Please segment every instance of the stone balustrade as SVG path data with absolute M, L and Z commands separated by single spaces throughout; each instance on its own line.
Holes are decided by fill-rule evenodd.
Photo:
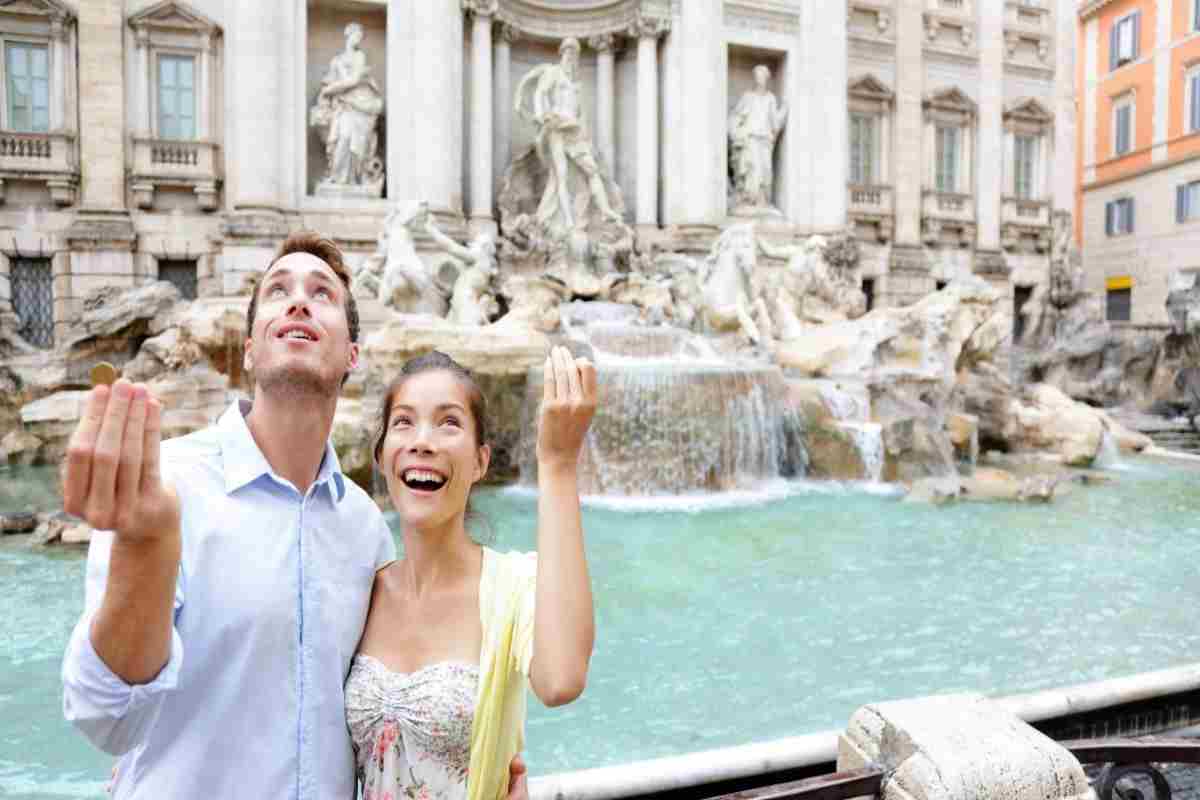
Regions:
M 205 141 L 172 140 L 149 138 L 134 138 L 134 167 L 130 182 L 137 206 L 150 209 L 154 204 L 154 194 L 157 188 L 165 186 L 191 188 L 196 194 L 201 210 L 214 210 L 218 204 L 217 191 L 221 180 L 220 169 L 220 147 L 216 143 Z
M 923 217 L 930 217 L 961 222 L 973 222 L 976 218 L 974 197 L 970 194 L 925 190 L 923 198 L 922 211 Z
M 1049 228 L 1051 224 L 1050 213 L 1050 202 L 1045 200 L 1032 200 L 1007 196 L 1002 199 L 1002 222 L 1023 225 L 1043 226 Z
M 10 179 L 29 180 L 46 183 L 53 201 L 59 205 L 68 205 L 74 202 L 79 176 L 75 151 L 75 138 L 73 134 L 59 132 L 35 133 L 0 131 L 0 203 L 4 200 L 3 182 Z
M 874 227 L 874 238 L 883 243 L 890 241 L 894 230 L 894 188 L 890 185 L 847 184 L 847 201 L 848 215 L 857 227 L 861 225 L 866 228 L 868 237 L 872 226 Z
M 1012 27 L 1029 29 L 1046 32 L 1051 32 L 1052 14 L 1047 2 L 1042 0 L 1037 4 L 1032 4 L 1018 0 L 1006 0 L 1005 7 L 1005 27 Z
M 926 0 L 926 10 L 943 14 L 959 15 L 974 18 L 974 0 Z

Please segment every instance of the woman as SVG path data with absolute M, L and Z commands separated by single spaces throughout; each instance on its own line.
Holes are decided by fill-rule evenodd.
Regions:
M 468 371 L 438 351 L 408 362 L 385 396 L 374 454 L 402 523 L 405 557 L 378 572 L 365 631 L 346 685 L 346 707 L 364 800 L 411 798 L 464 798 L 494 800 L 505 795 L 510 760 L 523 744 L 526 678 L 541 702 L 552 707 L 573 701 L 583 691 L 594 635 L 592 600 L 584 550 L 577 482 L 577 459 L 596 405 L 595 367 L 558 346 L 546 360 L 537 445 L 539 491 L 537 554 L 500 553 L 472 542 L 465 528 L 470 490 L 486 473 L 490 457 L 484 396 Z

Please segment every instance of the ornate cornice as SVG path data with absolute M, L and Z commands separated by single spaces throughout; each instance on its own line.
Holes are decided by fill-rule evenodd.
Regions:
M 793 3 L 781 2 L 777 0 L 756 0 L 749 2 L 742 0 L 726 0 L 724 7 L 724 20 L 726 25 L 737 28 L 753 30 L 764 30 L 782 33 L 796 33 L 800 27 L 800 13 Z
M 1090 0 L 1079 7 L 1078 14 L 1079 20 L 1082 22 L 1093 16 L 1103 8 L 1116 0 Z
M 670 28 L 671 19 L 667 16 L 659 15 L 648 15 L 642 9 L 638 9 L 633 23 L 628 27 L 627 34 L 633 38 L 656 38 L 665 34 Z
M 221 26 L 186 3 L 175 0 L 164 0 L 148 7 L 128 18 L 128 24 L 136 31 L 156 29 L 182 31 L 220 35 Z
M 598 52 L 608 52 L 615 49 L 616 35 L 609 33 L 588 37 L 587 42 L 588 47 Z
M 592 0 L 565 6 L 552 0 L 496 0 L 499 6 L 495 15 L 498 21 L 518 29 L 523 35 L 531 38 L 554 41 L 572 37 L 582 40 L 607 34 L 627 35 L 632 26 L 638 24 L 639 18 L 665 19 L 668 27 L 675 7 L 672 0 Z
M 482 18 L 489 18 L 495 16 L 499 7 L 499 0 L 461 0 L 462 9 L 464 13 Z

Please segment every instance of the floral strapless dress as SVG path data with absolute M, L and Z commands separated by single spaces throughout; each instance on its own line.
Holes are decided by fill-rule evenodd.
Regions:
M 438 662 L 411 673 L 397 673 L 366 654 L 355 656 L 345 688 L 345 705 L 363 800 L 462 800 L 466 798 L 471 734 L 479 676 L 479 667 L 461 662 Z

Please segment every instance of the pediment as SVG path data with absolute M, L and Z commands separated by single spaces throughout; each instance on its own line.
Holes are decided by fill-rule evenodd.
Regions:
M 848 94 L 855 96 L 868 97 L 872 99 L 885 100 L 893 100 L 894 92 L 872 74 L 865 74 L 851 81 L 848 86 Z
M 163 0 L 146 8 L 129 18 L 128 23 L 134 28 L 150 28 L 213 33 L 221 31 L 219 25 L 187 4 L 176 0 Z
M 34 17 L 72 19 L 76 16 L 72 8 L 57 0 L 0 0 L 0 14 L 7 14 Z
M 956 111 L 974 114 L 977 108 L 976 103 L 957 87 L 953 87 L 932 93 L 926 96 L 924 103 L 926 107 L 950 111 Z
M 1012 103 L 1004 112 L 1004 118 L 1013 118 L 1042 123 L 1048 123 L 1053 121 L 1053 114 L 1040 102 L 1035 98 L 1022 98 Z

